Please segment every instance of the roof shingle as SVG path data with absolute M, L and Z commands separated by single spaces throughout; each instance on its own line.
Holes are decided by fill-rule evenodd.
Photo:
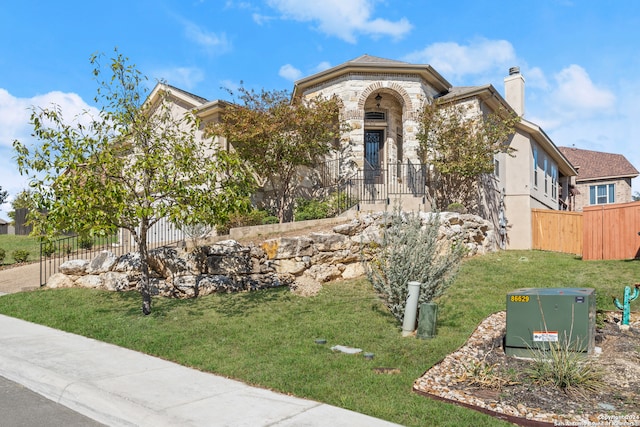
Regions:
M 557 147 L 560 151 L 578 170 L 577 181 L 608 178 L 619 178 L 628 177 L 632 178 L 636 177 L 640 174 L 636 168 L 622 155 L 588 150 L 578 149 L 574 147 Z

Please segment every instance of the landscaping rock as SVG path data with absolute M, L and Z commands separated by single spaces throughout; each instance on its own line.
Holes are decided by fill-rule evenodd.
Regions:
M 111 270 L 116 263 L 117 263 L 118 259 L 112 252 L 108 251 L 101 251 L 89 264 L 86 270 L 87 274 L 96 274 L 105 273 Z
M 66 275 L 82 275 L 86 274 L 86 270 L 90 262 L 87 260 L 75 259 L 77 260 L 71 260 L 67 261 L 60 265 L 59 272 Z
M 320 284 L 331 280 L 356 278 L 365 274 L 364 263 L 372 254 L 372 247 L 382 244 L 382 229 L 388 225 L 389 217 L 382 212 L 362 215 L 344 224 L 333 227 L 331 232 L 312 232 L 308 236 L 282 237 L 267 240 L 258 245 L 252 243 L 245 246 L 234 240 L 226 240 L 188 250 L 170 247 L 155 248 L 149 251 L 150 285 L 152 294 L 176 298 L 191 298 L 216 292 L 248 291 L 289 285 L 293 289 L 305 289 L 304 294 L 314 294 Z M 48 282 L 49 287 L 81 286 L 119 291 L 139 288 L 141 261 L 139 253 L 130 253 L 117 258 L 111 252 L 103 251 L 91 262 L 84 260 L 67 261 L 60 268 L 61 276 L 52 276 Z M 454 240 L 468 247 L 470 255 L 498 250 L 492 225 L 478 216 L 453 213 L 423 213 L 419 216 L 425 224 L 435 215 L 441 215 L 440 239 Z

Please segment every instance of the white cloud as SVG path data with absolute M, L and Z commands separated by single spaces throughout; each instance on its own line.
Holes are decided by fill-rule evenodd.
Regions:
M 637 142 L 640 138 L 640 124 L 637 119 L 640 114 L 640 105 L 636 102 L 640 94 L 640 80 L 632 81 L 609 82 L 613 89 L 606 89 L 593 82 L 585 69 L 577 65 L 569 65 L 554 75 L 545 91 L 537 87 L 527 92 L 528 111 L 528 119 L 541 126 L 549 135 L 557 146 L 573 146 L 583 149 L 621 154 L 625 156 L 636 168 L 640 170 L 640 152 L 637 148 Z M 632 182 L 634 192 L 640 192 L 640 178 L 635 178 Z
M 271 16 L 264 15 L 257 13 L 253 13 L 252 16 L 253 21 L 257 24 L 261 26 L 266 24 L 275 19 L 274 17 L 269 17 Z
M 375 37 L 390 36 L 399 40 L 413 28 L 410 23 L 405 17 L 395 22 L 379 18 L 373 20 L 371 16 L 374 10 L 374 0 L 325 0 L 321 2 L 312 2 L 297 0 L 268 0 L 268 4 L 279 11 L 285 19 L 292 19 L 297 21 L 317 23 L 317 29 L 321 32 L 331 36 L 335 36 L 350 43 L 356 43 L 356 35 L 363 34 Z
M 159 70 L 152 74 L 159 80 L 163 80 L 172 85 L 187 90 L 193 89 L 196 85 L 204 80 L 205 76 L 204 72 L 200 68 L 194 67 L 178 67 L 169 69 Z
M 517 62 L 514 48 L 511 43 L 505 40 L 491 40 L 480 38 L 472 41 L 465 46 L 454 42 L 446 42 L 434 43 L 421 50 L 406 55 L 403 59 L 407 62 L 429 64 L 446 78 L 458 79 L 468 75 L 478 75 L 492 72 L 497 69 L 506 70 Z
M 628 107 L 621 109 L 614 93 L 595 84 L 583 67 L 574 64 L 564 68 L 553 76 L 553 80 L 542 85 L 530 86 L 527 79 L 527 88 L 532 89 L 527 91 L 527 117 L 532 121 L 541 126 L 546 130 L 560 136 L 563 139 L 554 142 L 559 145 L 570 145 L 574 144 L 579 148 L 592 149 L 598 151 L 607 151 L 607 147 L 615 143 L 612 139 L 607 142 L 610 135 L 617 134 L 616 126 L 628 126 L 635 120 L 630 117 L 626 118 L 629 123 L 620 122 L 622 116 L 615 110 L 628 111 Z M 628 95 L 622 91 L 618 91 L 628 99 Z
M 33 146 L 36 142 L 31 135 L 33 129 L 30 123 L 31 108 L 50 108 L 54 105 L 60 106 L 64 119 L 68 124 L 77 121 L 86 125 L 89 121 L 89 117 L 83 113 L 87 112 L 90 115 L 98 115 L 98 111 L 95 107 L 89 106 L 78 94 L 55 91 L 29 98 L 19 98 L 12 95 L 5 89 L 0 88 L 0 186 L 10 194 L 11 198 L 28 186 L 27 178 L 20 175 L 14 158 L 15 154 L 12 147 L 15 139 L 28 146 Z M 0 208 L 3 211 L 0 216 L 6 219 L 6 213 L 11 204 L 7 203 Z
M 598 88 L 591 80 L 585 69 L 577 65 L 573 64 L 559 72 L 554 77 L 557 83 L 557 87 L 554 92 L 553 97 L 554 103 L 559 107 L 568 108 L 583 113 L 609 110 L 614 106 L 616 99 L 615 95 L 609 91 L 605 89 Z
M 322 61 L 314 68 L 314 72 L 321 72 L 331 68 L 331 64 L 327 61 Z
M 218 54 L 228 52 L 231 48 L 231 43 L 228 41 L 225 33 L 221 33 L 219 34 L 205 30 L 198 25 L 190 21 L 182 19 L 186 37 L 202 47 L 210 53 Z
M 32 107 L 49 108 L 55 105 L 59 106 L 63 114 L 64 119 L 69 122 L 75 120 L 77 116 L 79 120 L 84 124 L 88 123 L 88 118 L 82 116 L 85 111 L 97 116 L 98 110 L 94 107 L 92 107 L 85 103 L 80 96 L 74 93 L 66 93 L 55 91 L 42 95 L 38 95 L 31 98 L 19 98 L 12 96 L 9 92 L 4 89 L 0 88 L 0 146 L 11 147 L 15 139 L 23 140 L 31 138 L 30 136 L 32 129 L 29 123 Z
M 532 88 L 537 88 L 545 90 L 549 88 L 549 84 L 547 80 L 543 71 L 538 67 L 534 67 L 522 71 L 526 81 L 526 86 Z
M 295 81 L 299 79 L 301 77 L 302 73 L 300 70 L 294 67 L 290 64 L 284 64 L 280 69 L 278 75 L 290 81 Z

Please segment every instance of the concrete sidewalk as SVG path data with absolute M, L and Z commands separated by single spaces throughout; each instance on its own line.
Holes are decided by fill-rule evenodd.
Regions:
M 247 385 L 241 382 L 205 373 L 157 358 L 109 344 L 5 316 L 0 314 L 0 375 L 5 377 L 93 419 L 110 426 L 246 426 L 250 427 L 263 426 L 358 426 L 377 427 L 396 425 L 375 418 L 321 403 L 285 395 Z

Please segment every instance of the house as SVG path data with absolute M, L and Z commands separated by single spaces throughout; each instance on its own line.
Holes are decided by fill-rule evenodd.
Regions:
M 632 202 L 632 189 L 631 180 L 640 174 L 636 168 L 622 155 L 581 149 L 573 147 L 559 147 L 559 149 L 569 161 L 573 164 L 577 171 L 576 182 L 577 195 L 575 201 L 575 210 L 582 211 L 584 207 L 603 204 L 623 203 Z
M 513 67 L 505 79 L 505 98 L 491 85 L 468 87 L 454 87 L 430 65 L 415 64 L 365 55 L 295 82 L 292 95 L 292 101 L 319 96 L 338 96 L 343 104 L 342 115 L 352 129 L 342 139 L 342 147 L 331 160 L 336 166 L 336 178 L 348 184 L 360 209 L 383 209 L 401 199 L 403 208 L 426 210 L 432 209 L 425 188 L 436 183 L 427 182 L 425 175 L 428 165 L 419 164 L 418 119 L 423 105 L 437 99 L 444 103 L 465 103 L 473 114 L 486 114 L 503 109 L 522 117 L 508 143 L 514 150 L 512 154 L 501 153 L 495 156 L 495 172 L 479 187 L 477 203 L 470 210 L 493 221 L 500 235 L 500 246 L 511 249 L 528 249 L 532 248 L 531 208 L 556 209 L 566 205 L 571 194 L 569 190 L 577 171 L 540 127 L 524 118 L 524 96 L 525 82 L 517 67 Z M 223 101 L 210 101 L 167 85 L 159 85 L 152 91 L 151 100 L 162 90 L 169 90 L 175 102 L 175 108 L 195 111 L 204 123 L 217 119 L 227 104 Z M 217 142 L 228 149 L 230 144 L 221 137 Z

